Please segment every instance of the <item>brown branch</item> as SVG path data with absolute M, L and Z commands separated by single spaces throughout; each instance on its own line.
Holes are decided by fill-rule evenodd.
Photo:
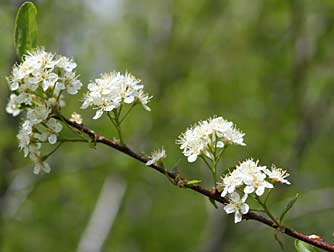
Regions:
M 304 234 L 287 227 L 279 227 L 266 217 L 262 216 L 251 211 L 244 215 L 243 214 L 243 219 L 248 220 L 254 220 L 262 223 L 280 232 L 292 237 L 310 244 L 316 247 L 323 249 L 327 251 L 334 251 L 334 245 L 332 245 L 323 241 L 310 238 L 310 237 Z M 96 143 L 101 143 L 105 145 L 109 146 L 145 164 L 149 160 L 143 156 L 138 154 L 125 145 L 121 145 L 107 138 L 96 133 L 92 130 L 84 126 L 85 125 L 75 123 L 64 117 L 61 119 L 69 125 L 86 134 L 93 139 Z M 154 164 L 149 166 L 150 167 L 171 179 L 175 181 L 175 183 L 181 187 L 188 188 L 201 194 L 222 204 L 226 204 L 227 200 L 223 197 L 222 198 L 217 190 L 209 190 L 198 185 L 187 185 L 187 179 L 183 178 L 177 174 L 165 170 L 163 167 Z

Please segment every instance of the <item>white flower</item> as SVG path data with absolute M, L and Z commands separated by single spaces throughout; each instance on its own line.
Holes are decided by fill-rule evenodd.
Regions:
M 122 103 L 128 104 L 132 104 L 141 103 L 145 109 L 149 111 L 150 109 L 147 105 L 151 98 L 151 97 L 144 93 L 143 89 L 143 85 L 140 84 L 140 80 L 128 73 L 124 75 L 118 72 L 114 72 L 110 73 L 101 74 L 101 78 L 97 79 L 93 82 L 89 83 L 88 88 L 88 92 L 85 96 L 81 108 L 85 109 L 91 106 L 95 109 L 98 109 L 93 119 L 97 119 L 101 117 L 104 112 L 108 112 L 113 110 L 119 108 Z
M 57 63 L 57 65 L 58 67 L 63 69 L 68 72 L 70 72 L 77 67 L 77 65 L 73 60 L 66 57 L 60 57 Z
M 150 156 L 150 161 L 149 159 L 146 163 L 147 166 L 149 166 L 153 164 L 158 164 L 162 162 L 162 160 L 166 158 L 167 156 L 165 149 L 162 146 L 161 150 L 157 150 L 152 152 Z
M 55 118 L 51 118 L 47 121 L 46 126 L 49 128 L 50 132 L 49 137 L 48 135 L 48 140 L 50 144 L 55 144 L 57 141 L 57 133 L 58 133 L 62 130 L 62 126 Z
M 73 95 L 78 93 L 78 90 L 80 90 L 82 86 L 82 85 L 81 81 L 77 80 L 78 79 L 73 79 L 67 86 L 67 91 L 68 93 Z
M 34 133 L 33 136 L 35 139 L 41 142 L 45 142 L 48 138 L 49 136 L 49 132 L 43 131 L 45 132 L 38 133 Z
M 46 73 L 45 79 L 43 79 L 42 86 L 43 91 L 45 91 L 50 88 L 53 88 L 58 79 L 58 75 L 54 73 L 50 72 L 52 73 Z
M 20 93 L 17 97 L 16 101 L 18 102 L 16 103 L 23 104 L 31 106 L 33 101 L 33 96 L 29 93 Z
M 258 161 L 255 162 L 253 159 L 248 159 L 238 164 L 240 165 L 237 165 L 236 169 L 240 175 L 241 176 L 242 176 L 243 181 L 252 180 L 254 176 L 257 176 L 258 174 L 262 174 L 263 170 L 266 169 L 266 166 L 258 166 Z
M 249 206 L 245 203 L 248 196 L 246 193 L 241 199 L 240 196 L 237 192 L 233 192 L 233 193 L 229 195 L 229 202 L 224 208 L 225 212 L 228 214 L 235 213 L 235 215 L 234 222 L 237 223 L 242 221 L 242 215 L 248 213 L 249 209 Z
M 217 156 L 217 149 L 221 149 L 225 147 L 225 144 L 231 144 L 244 145 L 243 138 L 244 134 L 239 131 L 235 129 L 232 122 L 227 121 L 221 117 L 215 117 L 204 121 L 201 121 L 186 130 L 186 132 L 181 134 L 176 142 L 176 143 L 181 145 L 179 149 L 183 150 L 183 154 L 188 158 L 188 162 L 192 162 L 196 161 L 198 156 L 203 155 L 207 156 L 209 159 L 213 159 L 216 154 Z
M 209 141 L 208 136 L 199 134 L 199 130 L 196 130 L 196 128 L 189 128 L 191 129 L 187 129 L 187 131 L 181 135 L 177 141 L 177 143 L 181 145 L 179 149 L 183 150 L 183 154 L 187 157 L 189 163 L 190 162 L 194 162 L 196 161 L 198 156 L 204 151 Z
M 57 135 L 55 134 L 50 134 L 48 137 L 48 142 L 51 144 L 55 144 L 57 141 Z
M 255 177 L 247 183 L 244 189 L 244 192 L 248 194 L 249 194 L 255 191 L 256 195 L 260 196 L 263 195 L 264 192 L 266 188 L 273 188 L 273 185 L 263 179 L 266 177 L 261 175 L 264 175 L 262 174 Z
M 20 105 L 17 101 L 17 97 L 18 98 L 15 94 L 11 94 L 10 96 L 10 100 L 7 105 L 6 108 L 6 112 L 13 115 L 14 117 L 20 114 L 21 110 L 20 107 Z
M 68 93 L 72 95 L 77 94 L 80 89 L 81 89 L 82 85 L 81 81 L 77 79 L 75 72 L 66 72 L 68 71 L 64 72 L 59 81 L 57 84 L 58 84 L 57 88 L 60 90 L 66 89 Z M 56 90 L 55 89 L 55 93 L 57 93 L 60 91 Z
M 248 194 L 249 194 L 255 191 L 256 195 L 261 196 L 264 192 L 266 188 L 273 188 L 273 185 L 268 182 L 265 180 L 266 176 L 267 175 L 263 172 L 266 167 L 264 166 L 258 166 L 258 161 L 254 162 L 254 161 L 250 159 L 245 161 L 238 165 L 236 169 L 239 173 L 245 185 L 244 192 Z
M 17 133 L 17 137 L 19 141 L 19 148 L 24 151 L 24 155 L 25 157 L 28 155 L 29 151 L 30 137 L 32 133 L 32 126 L 30 122 L 28 120 L 23 123 L 21 128 L 18 134 Z
M 50 118 L 47 122 L 46 124 L 53 132 L 58 133 L 62 130 L 62 124 L 61 124 L 54 118 Z
M 235 189 L 242 185 L 243 182 L 236 169 L 231 174 L 226 176 L 222 179 L 222 183 L 218 183 L 218 186 L 223 188 L 223 190 L 221 194 L 222 197 L 225 197 L 227 193 L 231 194 L 232 193 L 236 190 Z
M 278 174 L 279 171 L 270 171 L 264 166 L 259 166 L 257 161 L 251 160 L 253 159 L 249 159 L 236 166 L 232 173 L 222 178 L 222 182 L 217 183 L 219 191 L 222 191 L 221 196 L 224 197 L 228 194 L 230 194 L 237 189 L 242 190 L 246 194 L 255 193 L 258 197 L 264 194 L 266 188 L 273 189 L 273 185 L 266 180 L 268 173 L 273 177 L 272 181 L 282 179 L 286 178 L 281 176 L 285 176 L 285 173 Z
M 150 107 L 147 106 L 148 102 L 150 101 L 152 97 L 145 93 L 141 90 L 140 90 L 136 98 L 138 101 L 138 102 L 142 104 L 143 108 L 147 111 L 151 111 Z
M 81 115 L 75 112 L 73 112 L 71 116 L 70 121 L 74 122 L 78 124 L 82 124 L 83 123 L 83 119 L 82 119 Z
M 38 124 L 47 119 L 51 112 L 51 108 L 45 104 L 39 106 L 37 106 L 34 108 L 28 108 L 27 111 L 27 119 L 34 125 Z
M 284 170 L 280 168 L 276 168 L 273 164 L 270 171 L 269 169 L 265 169 L 264 171 L 272 181 L 274 183 L 278 182 L 287 184 L 291 184 L 290 183 L 288 180 L 284 179 L 290 175 Z
M 43 159 L 40 155 L 40 153 L 33 153 L 29 156 L 32 161 L 33 161 L 34 165 L 34 174 L 38 174 L 42 171 L 46 172 L 44 173 L 49 173 L 51 169 L 48 163 L 45 161 Z
M 245 134 L 238 130 L 239 129 L 234 128 L 230 127 L 232 128 L 228 128 L 224 133 L 223 131 L 223 136 L 225 139 L 225 141 L 231 144 L 234 144 L 244 146 L 246 145 L 243 138 Z

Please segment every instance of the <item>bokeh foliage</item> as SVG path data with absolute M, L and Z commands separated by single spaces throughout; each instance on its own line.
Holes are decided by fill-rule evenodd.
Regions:
M 235 122 L 246 134 L 247 147 L 230 149 L 225 154 L 224 166 L 229 167 L 248 157 L 259 158 L 262 163 L 269 165 L 273 162 L 290 171 L 293 185 L 275 193 L 272 206 L 281 206 L 298 191 L 302 193 L 294 213 L 287 217 L 287 223 L 307 233 L 317 233 L 330 241 L 334 223 L 333 169 L 334 111 L 333 99 L 334 81 L 333 62 L 334 26 L 334 4 L 330 1 L 295 0 L 291 1 L 271 0 L 189 1 L 117 0 L 111 1 L 41 0 L 35 2 L 38 9 L 39 41 L 47 50 L 74 57 L 84 85 L 100 73 L 113 70 L 132 72 L 143 80 L 147 91 L 154 95 L 151 114 L 137 108 L 126 123 L 125 134 L 128 143 L 136 149 L 148 153 L 154 148 L 165 146 L 169 157 L 167 164 L 171 167 L 177 165 L 185 177 L 201 179 L 205 185 L 211 185 L 210 177 L 200 163 L 188 165 L 175 144 L 176 136 L 190 124 L 213 115 L 221 115 Z M 215 211 L 206 199 L 191 192 L 172 187 L 166 179 L 125 156 L 100 145 L 94 150 L 83 144 L 76 143 L 65 146 L 53 157 L 51 174 L 37 177 L 31 175 L 31 166 L 18 151 L 15 137 L 20 119 L 13 119 L 3 112 L 8 98 L 8 89 L 5 79 L 16 59 L 13 43 L 14 18 L 20 1 L 2 0 L 0 4 L 0 77 L 1 132 L 0 207 L 2 216 L 0 226 L 0 251 L 74 251 L 91 214 L 105 178 L 109 176 L 116 176 L 126 181 L 127 190 L 118 215 L 104 247 L 104 251 L 206 251 L 214 237 L 219 237 L 224 233 L 219 249 L 226 251 L 278 251 L 279 247 L 273 238 L 273 232 L 254 223 L 233 224 L 232 218 L 226 218 L 221 222 L 212 222 L 213 215 L 223 215 L 222 211 Z M 69 115 L 74 111 L 82 113 L 88 126 L 110 137 L 116 136 L 108 120 L 94 122 L 90 119 L 94 114 L 79 109 L 81 102 L 72 97 L 64 113 Z M 25 191 L 26 197 L 15 212 L 5 204 L 8 197 L 17 198 Z M 9 195 L 9 189 L 19 174 L 25 174 L 23 185 Z M 282 238 L 289 252 L 293 246 L 293 240 Z M 212 235 L 213 225 L 217 231 Z

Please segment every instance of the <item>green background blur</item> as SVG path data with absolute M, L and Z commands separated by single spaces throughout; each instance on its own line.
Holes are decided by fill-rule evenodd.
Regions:
M 78 96 L 68 96 L 64 114 L 68 116 L 74 111 L 82 113 L 86 125 L 111 138 L 117 134 L 105 118 L 97 121 L 92 121 L 93 111 L 80 111 L 80 100 L 87 84 L 102 72 L 127 70 L 144 81 L 146 91 L 154 96 L 149 113 L 138 107 L 125 122 L 124 133 L 127 143 L 138 151 L 147 153 L 163 145 L 168 152 L 167 166 L 177 165 L 184 176 L 203 180 L 203 185 L 211 186 L 212 182 L 208 172 L 200 162 L 188 164 L 175 143 L 177 136 L 191 124 L 214 115 L 221 115 L 237 124 L 245 133 L 247 146 L 230 148 L 224 155 L 224 167 L 230 167 L 250 156 L 267 165 L 274 163 L 290 171 L 292 186 L 278 186 L 273 194 L 271 206 L 276 214 L 296 192 L 301 192 L 301 198 L 287 218 L 287 224 L 307 234 L 315 233 L 333 242 L 334 220 L 334 38 L 334 2 L 305 0 L 142 0 L 98 0 L 94 1 L 64 0 L 34 0 L 38 9 L 39 41 L 47 50 L 73 57 L 78 64 L 77 70 L 85 87 Z M 0 0 L 0 7 L 0 149 L 0 252 L 77 251 L 104 184 L 111 178 L 122 185 L 125 193 L 121 198 L 117 215 L 100 251 L 126 252 L 145 251 L 208 251 L 280 251 L 272 230 L 252 221 L 234 225 L 232 216 L 225 216 L 222 209 L 214 209 L 207 199 L 190 191 L 174 187 L 161 175 L 109 148 L 97 146 L 96 151 L 85 144 L 75 143 L 64 146 L 51 158 L 52 173 L 40 176 L 33 175 L 31 163 L 18 151 L 16 136 L 20 119 L 11 117 L 4 112 L 9 92 L 5 78 L 16 60 L 12 40 L 15 14 L 21 1 Z M 282 236 L 287 251 L 293 251 L 293 240 Z

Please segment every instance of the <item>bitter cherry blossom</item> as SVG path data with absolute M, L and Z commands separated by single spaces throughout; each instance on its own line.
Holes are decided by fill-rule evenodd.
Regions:
M 232 144 L 244 146 L 244 134 L 236 128 L 232 122 L 226 120 L 221 117 L 215 117 L 207 120 L 201 121 L 189 128 L 183 133 L 179 137 L 176 144 L 180 144 L 180 148 L 183 152 L 183 153 L 187 158 L 189 162 L 195 162 L 199 156 L 205 156 L 212 160 L 214 159 L 218 159 L 216 150 L 224 148 L 226 145 L 230 145 Z
M 159 150 L 156 150 L 152 152 L 150 156 L 150 160 L 147 161 L 146 164 L 147 165 L 149 166 L 153 164 L 159 164 L 163 161 L 162 160 L 166 158 L 167 156 L 165 149 L 163 147 Z
M 93 119 L 97 119 L 101 117 L 104 112 L 109 112 L 118 109 L 123 104 L 130 104 L 134 105 L 139 103 L 143 106 L 145 110 L 150 111 L 150 109 L 147 105 L 151 98 L 148 94 L 144 93 L 143 89 L 144 85 L 140 84 L 141 81 L 132 75 L 128 73 L 122 74 L 119 72 L 113 72 L 109 73 L 105 73 L 100 76 L 102 77 L 97 79 L 93 82 L 89 83 L 88 87 L 88 91 L 84 98 L 84 101 L 81 107 L 83 109 L 90 107 L 90 106 L 97 110 Z
M 289 175 L 282 169 L 277 169 L 274 165 L 270 171 L 264 166 L 260 166 L 258 161 L 256 161 L 249 159 L 242 162 L 231 172 L 223 177 L 221 182 L 217 183 L 217 189 L 221 192 L 221 196 L 229 198 L 229 204 L 224 208 L 227 214 L 235 212 L 235 222 L 241 221 L 240 213 L 244 214 L 246 208 L 245 203 L 247 197 L 246 195 L 253 195 L 255 199 L 259 200 L 259 197 L 263 195 L 266 189 L 270 189 L 274 188 L 272 183 L 277 182 L 289 184 L 289 183 L 285 178 Z M 241 201 L 238 192 L 244 193 L 243 199 Z M 262 205 L 266 203 L 261 202 Z M 243 210 L 240 208 L 243 207 Z
M 10 98 L 5 111 L 13 116 L 18 116 L 20 113 L 25 112 L 25 118 L 17 136 L 19 143 L 19 148 L 24 151 L 24 156 L 30 158 L 35 165 L 34 172 L 38 173 L 42 170 L 46 172 L 50 172 L 50 168 L 45 159 L 48 157 L 40 152 L 43 143 L 56 144 L 60 133 L 62 129 L 62 125 L 55 119 L 61 108 L 65 106 L 63 97 L 65 92 L 71 95 L 75 94 L 81 89 L 82 85 L 75 72 L 76 64 L 73 60 L 66 57 L 47 52 L 43 48 L 38 48 L 26 54 L 23 58 L 22 63 L 18 64 L 13 67 L 12 74 L 8 77 L 9 87 L 11 91 Z
M 242 198 L 240 198 L 240 196 L 237 192 L 233 192 L 233 193 L 229 195 L 229 202 L 224 208 L 225 212 L 228 214 L 234 213 L 234 222 L 237 223 L 241 221 L 242 219 L 242 215 L 248 213 L 249 209 L 249 208 L 248 204 L 245 203 L 248 196 L 247 194 L 244 194 Z

